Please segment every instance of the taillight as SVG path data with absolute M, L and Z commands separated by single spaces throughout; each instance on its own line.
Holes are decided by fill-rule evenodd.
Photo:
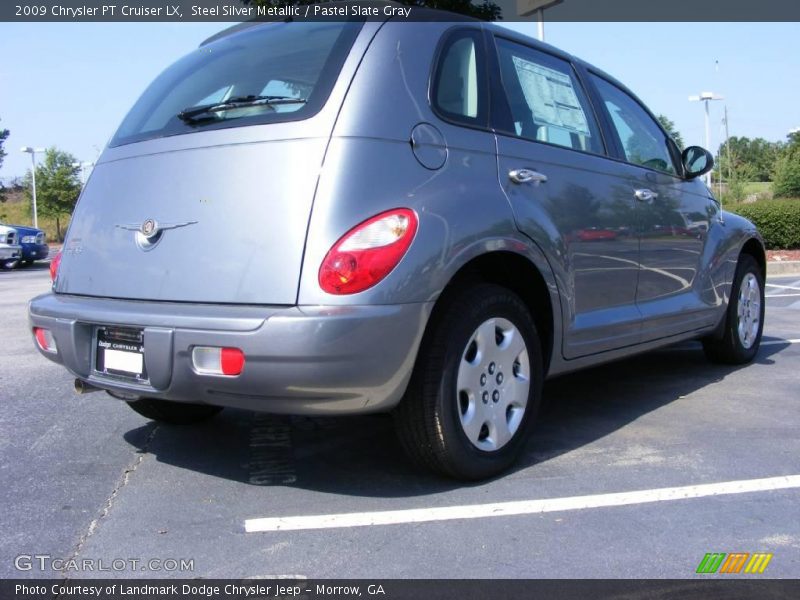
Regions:
M 240 349 L 236 348 L 205 347 L 201 346 L 193 347 L 192 354 L 192 359 L 195 370 L 201 374 L 236 376 L 242 373 L 245 362 L 245 355 Z
M 405 254 L 414 238 L 418 224 L 417 216 L 411 209 L 399 208 L 381 213 L 356 226 L 338 240 L 324 258 L 319 271 L 319 284 L 325 292 L 339 295 L 356 293 L 367 289 L 378 283 L 393 270 Z
M 54 283 L 57 276 L 62 256 L 62 252 L 60 250 L 51 260 L 49 268 L 51 280 Z
M 47 329 L 35 327 L 33 329 L 34 336 L 39 347 L 42 351 L 55 354 L 57 351 L 57 344 L 51 331 Z

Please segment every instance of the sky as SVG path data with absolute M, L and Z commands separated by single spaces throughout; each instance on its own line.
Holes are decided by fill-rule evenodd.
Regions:
M 672 118 L 687 144 L 705 145 L 703 105 L 687 98 L 707 90 L 725 96 L 725 100 L 711 103 L 711 148 L 716 149 L 725 136 L 722 126 L 723 107 L 727 104 L 730 135 L 764 138 L 771 141 L 785 140 L 788 130 L 800 127 L 800 23 L 575 23 L 553 22 L 545 24 L 546 41 L 603 69 L 627 85 L 655 112 Z M 0 127 L 12 131 L 5 145 L 7 153 L 0 175 L 3 180 L 23 175 L 30 166 L 30 155 L 19 152 L 20 146 L 56 147 L 70 152 L 82 161 L 94 161 L 138 96 L 157 74 L 228 23 L 0 23 Z M 511 27 L 535 37 L 536 23 L 515 23 Z

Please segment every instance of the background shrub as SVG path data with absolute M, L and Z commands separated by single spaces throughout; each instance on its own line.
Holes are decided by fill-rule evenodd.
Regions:
M 761 201 L 750 204 L 741 204 L 725 209 L 743 216 L 754 223 L 763 237 L 767 249 L 793 249 L 800 248 L 800 200 L 775 200 Z
M 800 148 L 790 148 L 778 159 L 775 165 L 773 184 L 774 197 L 800 197 Z

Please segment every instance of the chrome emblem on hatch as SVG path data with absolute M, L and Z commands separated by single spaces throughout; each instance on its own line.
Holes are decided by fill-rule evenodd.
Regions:
M 150 238 L 158 234 L 159 229 L 157 224 L 155 220 L 151 219 L 146 219 L 142 224 L 140 230 L 145 237 Z
M 136 232 L 135 239 L 138 246 L 143 250 L 151 250 L 160 240 L 164 231 L 175 229 L 195 224 L 198 221 L 191 221 L 167 223 L 158 223 L 155 219 L 149 218 L 140 223 L 117 224 L 116 227 L 122 229 Z
M 155 219 L 147 219 L 141 224 L 117 224 L 116 227 L 119 228 L 132 231 L 138 231 L 147 238 L 151 238 L 166 230 L 174 229 L 196 224 L 198 221 L 191 221 L 159 224 Z

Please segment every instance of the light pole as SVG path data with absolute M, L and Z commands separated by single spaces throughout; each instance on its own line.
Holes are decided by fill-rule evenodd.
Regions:
M 544 42 L 544 10 L 563 2 L 565 0 L 517 0 L 517 12 L 519 16 L 528 16 L 535 13 L 538 26 L 538 39 Z
M 36 148 L 25 146 L 20 149 L 22 153 L 28 153 L 31 155 L 32 163 L 32 202 L 33 224 L 33 228 L 38 228 L 37 203 L 36 188 L 36 161 L 35 157 L 36 153 L 42 153 L 46 150 L 42 148 Z
M 73 162 L 72 167 L 80 169 L 81 173 L 81 183 L 83 187 L 86 182 L 85 169 L 89 167 L 93 167 L 95 163 L 91 162 L 86 161 L 82 162 Z
M 721 100 L 725 98 L 710 92 L 703 92 L 698 96 L 690 96 L 688 101 L 703 101 L 705 105 L 705 144 L 706 148 L 709 152 L 711 151 L 709 115 L 709 101 L 716 100 Z M 709 171 L 706 175 L 706 183 L 709 188 L 711 187 L 711 172 Z

